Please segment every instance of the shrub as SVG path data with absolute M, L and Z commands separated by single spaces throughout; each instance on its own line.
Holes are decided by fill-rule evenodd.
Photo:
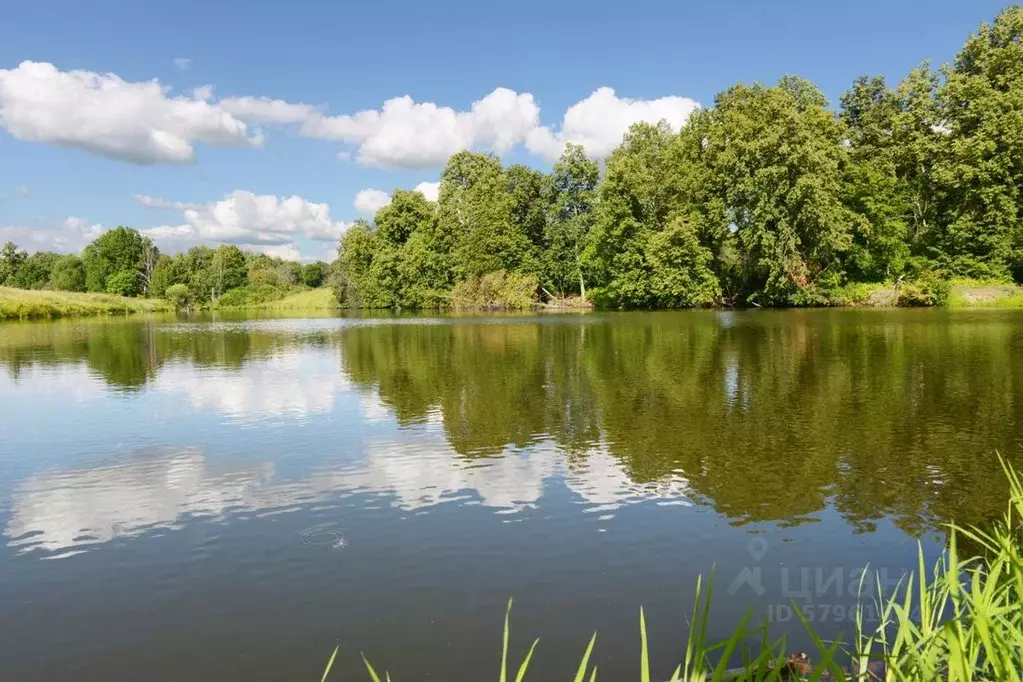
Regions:
M 951 292 L 951 284 L 932 272 L 925 272 L 916 280 L 903 285 L 899 288 L 898 299 L 898 305 L 911 307 L 932 306 L 941 306 L 948 303 Z
M 130 297 L 139 295 L 140 291 L 140 280 L 136 272 L 128 270 L 122 270 L 111 275 L 108 279 L 106 285 L 107 293 L 117 295 Z
M 187 305 L 189 300 L 190 294 L 189 290 L 187 286 L 179 283 L 168 286 L 165 291 L 164 297 L 177 308 L 181 308 Z
M 248 271 L 248 280 L 251 285 L 277 285 L 281 282 L 276 269 L 266 268 L 254 268 Z
M 463 310 L 470 309 L 493 310 L 519 310 L 528 309 L 538 302 L 537 294 L 538 284 L 535 276 L 508 272 L 503 269 L 477 277 L 471 277 L 457 284 L 451 292 L 450 301 L 453 308 Z
M 78 256 L 68 255 L 61 258 L 54 263 L 51 275 L 51 285 L 53 289 L 66 291 L 81 292 L 85 291 L 86 286 L 85 277 L 85 272 L 82 261 Z

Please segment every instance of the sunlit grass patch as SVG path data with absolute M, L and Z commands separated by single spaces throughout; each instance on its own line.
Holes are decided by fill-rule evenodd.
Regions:
M 121 314 L 173 310 L 166 301 L 159 299 L 130 298 L 107 294 L 36 290 L 27 290 L 0 286 L 0 319 L 30 319 L 111 314 Z

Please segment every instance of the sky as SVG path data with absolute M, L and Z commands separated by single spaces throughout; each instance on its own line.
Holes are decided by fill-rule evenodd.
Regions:
M 980 22 L 993 19 L 1004 3 L 982 0 L 834 2 L 830 0 L 621 2 L 392 2 L 129 0 L 0 2 L 0 242 L 10 239 L 25 249 L 75 252 L 105 229 L 128 224 L 153 237 L 164 252 L 177 252 L 198 244 L 230 243 L 291 259 L 332 259 L 339 236 L 356 218 L 370 218 L 395 188 L 417 188 L 433 199 L 444 160 L 453 152 L 469 148 L 547 171 L 567 141 L 581 142 L 594 159 L 607 155 L 634 121 L 664 119 L 677 129 L 697 107 L 712 105 L 715 94 L 738 82 L 772 82 L 789 73 L 814 81 L 835 104 L 856 76 L 880 74 L 895 82 L 923 60 L 946 64 Z

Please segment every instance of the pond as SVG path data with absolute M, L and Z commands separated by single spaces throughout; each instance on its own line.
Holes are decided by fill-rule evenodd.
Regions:
M 788 605 L 802 604 L 825 634 L 851 631 L 850 609 L 864 565 L 889 586 L 915 563 L 919 538 L 929 559 L 941 551 L 947 522 L 984 523 L 1004 510 L 1006 490 L 996 452 L 1023 464 L 1023 313 L 1009 311 L 825 310 L 504 316 L 277 319 L 139 318 L 0 325 L 0 601 L 4 678 L 14 680 L 318 680 L 330 651 L 340 642 L 336 679 L 365 679 L 360 650 L 396 680 L 496 680 L 504 605 L 513 595 L 512 650 L 517 657 L 539 636 L 533 679 L 569 679 L 591 633 L 599 630 L 596 659 L 603 679 L 634 679 L 638 663 L 638 608 L 646 608 L 654 671 L 666 679 L 682 652 L 697 574 L 715 574 L 712 634 L 723 636 L 747 610 L 802 642 Z

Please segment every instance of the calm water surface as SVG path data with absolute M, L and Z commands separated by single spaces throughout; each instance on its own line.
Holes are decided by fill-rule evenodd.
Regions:
M 942 523 L 981 523 L 1002 512 L 1005 491 L 995 451 L 1023 464 L 1023 314 L 1018 312 L 846 311 L 640 313 L 549 317 L 205 320 L 143 319 L 0 325 L 0 677 L 5 680 L 218 680 L 316 680 L 334 644 L 341 643 L 336 679 L 365 679 L 357 653 L 362 650 L 396 679 L 481 680 L 497 673 L 504 602 L 515 595 L 511 647 L 520 655 L 537 635 L 536 680 L 566 678 L 595 628 L 602 678 L 633 679 L 638 661 L 637 607 L 647 608 L 654 666 L 666 678 L 681 650 L 695 577 L 715 566 L 717 635 L 750 607 L 784 631 L 799 630 L 776 605 L 806 603 L 825 632 L 849 631 L 850 588 L 867 562 L 891 582 L 914 561 L 917 537 L 932 556 L 943 542 Z

